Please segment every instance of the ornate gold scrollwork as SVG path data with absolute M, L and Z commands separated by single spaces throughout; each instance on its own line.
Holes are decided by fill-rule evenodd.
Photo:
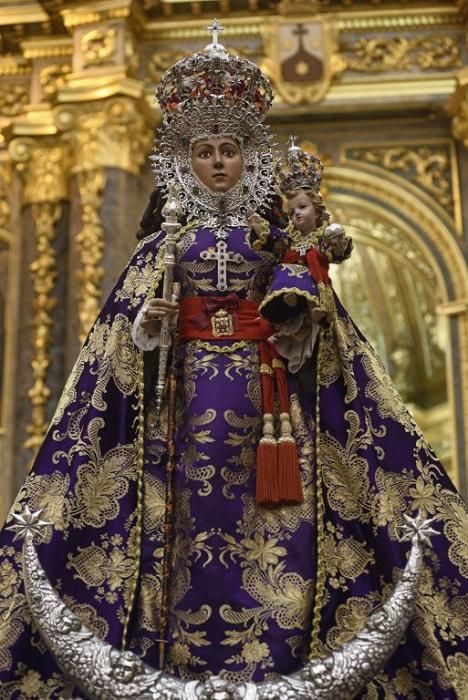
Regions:
M 84 170 L 78 173 L 78 182 L 82 211 L 82 227 L 76 238 L 81 266 L 78 272 L 79 287 L 78 296 L 79 331 L 80 342 L 83 343 L 91 326 L 98 314 L 101 301 L 101 285 L 104 272 L 102 265 L 102 258 L 104 246 L 104 231 L 100 218 L 100 211 L 103 201 L 102 194 L 105 186 L 106 178 L 105 170 L 101 167 L 91 170 Z
M 454 219 L 454 204 L 451 177 L 451 161 L 450 142 L 440 144 L 413 146 L 402 145 L 392 146 L 387 145 L 371 147 L 353 148 L 346 152 L 347 158 L 379 165 L 387 170 L 396 172 L 431 195 L 450 216 Z
M 47 429 L 46 406 L 50 391 L 46 384 L 47 373 L 50 362 L 49 348 L 51 340 L 52 312 L 57 303 L 57 298 L 52 295 L 57 275 L 57 267 L 53 244 L 55 236 L 55 225 L 61 213 L 60 201 L 66 197 L 67 189 L 65 176 L 66 164 L 66 154 L 64 148 L 55 146 L 37 147 L 31 139 L 16 139 L 10 145 L 10 153 L 25 177 L 24 201 L 32 206 L 37 251 L 37 255 L 30 268 L 33 290 L 33 351 L 32 369 L 33 383 L 28 393 L 32 403 L 31 420 L 26 429 L 29 435 L 24 446 L 35 452 L 41 443 Z
M 153 137 L 152 130 L 145 116 L 131 98 L 118 97 L 96 103 L 87 103 L 79 107 L 71 106 L 57 108 L 55 115 L 56 124 L 71 144 L 74 156 L 74 164 L 73 171 L 92 170 L 98 167 L 121 169 L 136 175 L 151 148 Z
M 11 180 L 11 167 L 9 162 L 2 161 L 0 164 L 0 228 L 8 230 L 10 229 L 9 219 L 10 217 L 10 203 L 8 194 L 8 190 Z
M 343 40 L 340 45 L 341 55 L 347 69 L 355 72 L 376 73 L 395 71 L 408 71 L 417 69 L 426 70 L 435 70 L 452 69 L 461 65 L 460 46 L 456 37 L 435 35 L 426 37 L 380 36 L 362 38 L 351 44 Z
M 71 66 L 66 63 L 61 64 L 55 64 L 49 65 L 41 70 L 39 76 L 39 80 L 43 94 L 48 97 L 52 97 L 56 95 L 57 90 L 65 84 L 65 76 L 71 72 Z
M 52 313 L 57 304 L 57 297 L 52 295 L 57 275 L 56 257 L 53 248 L 53 241 L 55 237 L 55 225 L 61 213 L 61 205 L 57 202 L 39 202 L 32 205 L 37 251 L 37 257 L 30 266 L 31 275 L 34 295 L 32 304 L 33 312 L 33 359 L 31 364 L 33 379 L 33 383 L 28 392 L 32 405 L 31 420 L 26 429 L 29 436 L 24 443 L 25 447 L 31 449 L 34 455 L 40 446 L 46 433 L 48 422 L 46 418 L 46 404 L 51 392 L 46 383 L 48 368 L 50 364 L 49 348 L 51 340 Z
M 27 84 L 23 83 L 9 83 L 5 81 L 0 92 L 0 115 L 7 117 L 11 117 L 16 116 L 24 111 L 25 106 L 28 101 L 29 89 Z
M 57 264 L 53 244 L 55 236 L 55 225 L 61 213 L 60 201 L 67 197 L 66 167 L 67 159 L 66 148 L 48 143 L 38 147 L 32 139 L 14 139 L 9 146 L 10 153 L 25 181 L 24 202 L 32 205 L 37 254 L 30 267 L 33 295 L 32 309 L 33 347 L 33 359 L 31 363 L 33 382 L 28 392 L 32 405 L 31 419 L 26 429 L 29 436 L 23 444 L 34 453 L 41 444 L 47 429 L 46 406 L 50 391 L 46 383 L 50 357 L 49 351 L 51 339 L 52 312 L 57 303 L 57 298 L 52 294 L 57 276 Z
M 457 77 L 457 86 L 453 95 L 448 101 L 446 107 L 447 111 L 452 117 L 452 133 L 456 139 L 462 141 L 465 146 L 468 146 L 468 66 L 458 72 Z
M 107 63 L 112 60 L 115 54 L 117 45 L 116 40 L 117 32 L 115 28 L 107 28 L 105 29 L 93 29 L 82 36 L 80 46 L 84 59 L 84 66 L 99 65 L 103 63 Z

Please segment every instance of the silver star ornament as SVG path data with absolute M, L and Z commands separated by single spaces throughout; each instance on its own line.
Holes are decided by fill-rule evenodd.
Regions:
M 8 526 L 7 529 L 16 533 L 13 541 L 20 539 L 25 539 L 29 532 L 33 538 L 36 537 L 42 539 L 45 527 L 52 525 L 52 523 L 41 519 L 42 509 L 32 512 L 30 510 L 28 504 L 26 504 L 22 512 L 18 514 L 12 513 L 12 517 L 16 522 L 13 524 Z
M 425 519 L 419 510 L 417 517 L 413 518 L 407 514 L 404 514 L 404 518 L 407 523 L 399 527 L 402 532 L 401 541 L 410 541 L 415 535 L 424 543 L 430 545 L 431 536 L 440 534 L 438 531 L 430 527 L 430 523 L 434 522 L 435 518 L 431 518 Z

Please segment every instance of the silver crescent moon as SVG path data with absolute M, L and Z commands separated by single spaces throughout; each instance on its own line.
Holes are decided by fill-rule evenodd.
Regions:
M 352 640 L 339 650 L 324 658 L 312 660 L 296 673 L 266 682 L 235 685 L 222 678 L 214 677 L 204 681 L 183 681 L 166 673 L 149 667 L 130 651 L 120 651 L 94 635 L 62 601 L 50 583 L 40 563 L 33 541 L 41 530 L 32 516 L 44 526 L 44 521 L 40 521 L 40 512 L 32 514 L 27 510 L 21 523 L 22 516 L 15 515 L 17 536 L 23 536 L 23 566 L 26 595 L 34 621 L 44 641 L 61 669 L 90 700 L 326 700 L 350 700 L 382 669 L 399 644 L 412 617 L 416 603 L 423 561 L 422 542 L 429 542 L 429 535 L 437 533 L 429 527 L 430 521 L 419 516 L 415 519 L 405 516 L 407 521 L 405 539 L 411 540 L 411 548 L 407 563 L 390 599 L 370 616 L 364 629 Z

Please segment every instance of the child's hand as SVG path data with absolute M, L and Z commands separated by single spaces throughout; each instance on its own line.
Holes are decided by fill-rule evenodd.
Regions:
M 338 260 L 347 254 L 349 246 L 350 238 L 346 236 L 344 228 L 339 224 L 331 224 L 325 228 L 322 240 L 320 244 L 321 249 L 327 254 L 328 259 L 332 261 L 336 258 Z
M 262 218 L 258 213 L 252 213 L 247 220 L 247 224 L 254 230 L 257 235 L 261 235 L 262 231 L 262 224 L 264 220 Z

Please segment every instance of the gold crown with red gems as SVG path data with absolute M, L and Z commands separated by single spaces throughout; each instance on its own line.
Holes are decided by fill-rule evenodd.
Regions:
M 263 117 L 271 106 L 274 95 L 268 79 L 255 64 L 248 60 L 228 53 L 218 41 L 218 34 L 225 29 L 216 19 L 207 28 L 212 35 L 212 42 L 202 51 L 179 61 L 164 73 L 155 95 L 165 115 L 191 108 L 192 103 L 228 105 L 232 108 L 238 106 L 247 107 Z

